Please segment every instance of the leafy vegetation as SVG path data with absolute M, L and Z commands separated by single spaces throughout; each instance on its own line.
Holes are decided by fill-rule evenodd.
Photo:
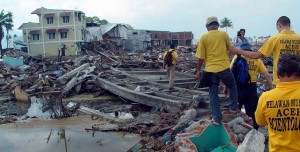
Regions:
M 230 19 L 226 17 L 224 17 L 220 22 L 220 28 L 224 28 L 225 27 L 227 33 L 227 29 L 228 27 L 231 28 L 233 27 L 233 23 L 232 23 L 231 19 Z
M 3 27 L 7 28 L 6 29 L 7 35 L 10 35 L 7 33 L 11 30 L 12 30 L 13 25 L 13 21 L 12 16 L 14 15 L 10 12 L 5 13 L 3 9 L 0 14 L 0 44 L 1 56 L 3 56 L 2 44 L 2 40 L 4 37 L 4 32 Z M 7 38 L 9 38 L 8 36 Z
M 92 23 L 103 24 L 101 25 L 105 24 L 108 24 L 109 22 L 105 19 L 101 20 L 99 17 L 95 16 L 91 17 L 86 17 L 86 19 L 85 17 L 86 23 Z

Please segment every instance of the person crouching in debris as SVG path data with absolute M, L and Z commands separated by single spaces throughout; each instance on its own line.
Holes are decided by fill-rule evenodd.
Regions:
M 272 87 L 272 80 L 270 74 L 269 74 L 267 69 L 263 63 L 262 60 L 258 59 L 253 59 L 244 57 L 240 55 L 235 55 L 231 62 L 231 69 L 235 79 L 237 85 L 238 95 L 238 107 L 240 111 L 243 105 L 244 107 L 247 115 L 252 118 L 253 122 L 253 128 L 257 130 L 259 127 L 256 123 L 254 114 L 257 106 L 258 100 L 256 81 L 258 72 L 263 74 L 266 80 L 266 83 L 269 89 L 273 88 Z M 243 43 L 239 46 L 241 50 L 250 51 L 252 51 L 251 45 L 247 42 Z M 224 94 L 227 94 L 226 88 Z
M 219 24 L 217 18 L 213 16 L 208 18 L 206 22 L 206 27 L 208 32 L 202 35 L 199 42 L 197 46 L 196 54 L 196 58 L 198 58 L 197 71 L 197 78 L 203 79 L 201 78 L 201 74 L 202 75 L 210 78 L 202 78 L 206 80 L 210 80 L 210 83 L 206 85 L 209 87 L 209 91 L 210 109 L 212 113 L 213 117 L 213 124 L 220 125 L 222 121 L 223 117 L 221 112 L 219 95 L 219 87 L 220 79 L 228 87 L 229 91 L 229 101 L 230 99 L 229 109 L 231 113 L 238 113 L 238 100 L 237 89 L 235 81 L 233 76 L 230 70 L 230 63 L 228 54 L 228 50 L 231 46 L 230 40 L 228 34 L 225 32 L 218 30 Z M 201 68 L 204 62 L 205 60 L 205 68 L 203 74 L 202 73 Z
M 172 43 L 169 47 L 169 50 L 164 53 L 163 58 L 163 68 L 167 70 L 167 72 L 169 79 L 169 89 L 172 90 L 174 89 L 174 84 L 175 72 L 175 68 L 178 63 L 178 55 L 175 49 L 175 47 Z
M 269 145 L 269 151 L 272 152 L 300 152 L 300 147 L 299 145 L 300 141 L 300 55 L 284 54 L 280 57 L 277 65 L 278 69 L 277 71 L 279 82 L 274 89 L 263 93 L 260 97 L 258 103 L 255 114 L 256 121 L 259 126 L 263 126 L 268 125 Z

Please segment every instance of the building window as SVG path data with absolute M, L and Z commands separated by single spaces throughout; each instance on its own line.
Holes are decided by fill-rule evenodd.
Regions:
M 60 33 L 61 37 L 62 38 L 67 38 L 67 32 L 62 32 Z
M 78 21 L 81 22 L 81 13 L 78 13 Z
M 39 34 L 32 34 L 32 40 L 39 40 Z
M 55 39 L 55 33 L 48 33 L 48 37 L 50 41 L 51 40 Z
M 69 23 L 69 16 L 63 16 L 63 23 Z
M 53 24 L 53 17 L 47 17 L 47 24 Z

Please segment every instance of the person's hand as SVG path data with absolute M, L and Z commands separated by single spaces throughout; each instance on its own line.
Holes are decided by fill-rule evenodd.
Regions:
M 229 48 L 229 52 L 232 54 L 237 54 L 239 49 L 233 46 L 232 46 Z
M 197 70 L 196 78 L 199 79 L 200 78 L 202 74 L 201 70 L 199 70 L 198 72 Z
M 225 86 L 223 90 L 224 95 L 227 97 L 228 95 L 228 88 Z

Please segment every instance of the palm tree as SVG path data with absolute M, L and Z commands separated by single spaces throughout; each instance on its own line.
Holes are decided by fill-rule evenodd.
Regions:
M 6 35 L 7 45 L 7 49 L 8 47 L 8 43 L 9 39 L 13 38 L 11 37 L 13 36 L 9 35 L 9 31 L 12 30 L 13 24 L 11 23 L 4 25 L 6 29 L 6 33 L 7 37 Z
M 1 58 L 3 55 L 2 44 L 2 40 L 4 37 L 3 25 L 5 27 L 6 27 L 10 25 L 12 25 L 11 28 L 13 25 L 13 21 L 12 16 L 14 15 L 10 12 L 6 13 L 4 13 L 4 10 L 2 10 L 0 14 L 0 42 Z
M 233 26 L 232 22 L 229 18 L 225 17 L 221 20 L 221 24 L 220 27 L 223 28 L 225 27 L 226 29 L 226 33 L 227 31 L 227 27 L 232 28 Z

